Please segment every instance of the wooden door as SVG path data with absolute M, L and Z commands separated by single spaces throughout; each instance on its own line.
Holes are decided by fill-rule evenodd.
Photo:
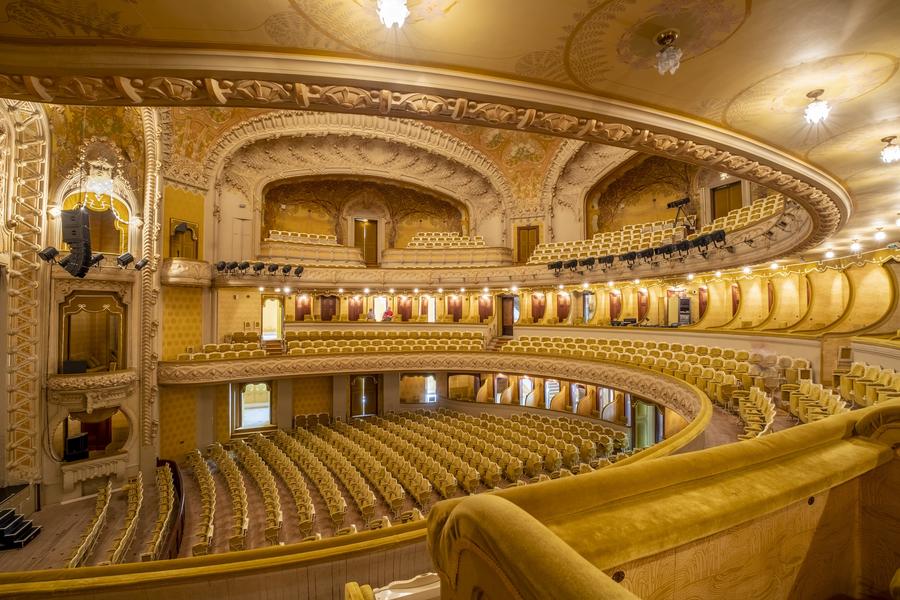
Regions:
M 338 298 L 335 296 L 320 296 L 320 303 L 321 317 L 322 321 L 331 321 L 337 312 L 337 304 Z
M 622 308 L 622 299 L 620 294 L 611 292 L 609 294 L 610 320 L 613 321 L 618 321 L 621 314 Z
M 532 294 L 532 319 L 536 322 L 543 318 L 546 310 L 546 297 L 542 292 L 541 294 Z
M 510 336 L 514 335 L 514 296 L 503 296 L 501 299 L 501 335 L 506 336 Z
M 374 266 L 378 264 L 378 249 L 377 228 L 378 222 L 370 219 L 354 219 L 354 246 L 361 249 L 364 261 L 367 266 Z
M 449 297 L 447 301 L 448 305 L 448 312 L 452 317 L 453 322 L 459 322 L 462 317 L 462 299 L 458 296 L 453 295 Z
M 412 299 L 407 296 L 401 296 L 397 302 L 397 314 L 401 321 L 410 321 L 412 314 Z
M 535 225 L 533 226 L 527 226 L 517 227 L 517 263 L 526 263 L 530 257 L 539 242 L 539 227 Z
M 295 298 L 295 321 L 303 321 L 307 315 L 310 315 L 312 311 L 312 298 L 307 294 L 298 294 Z
M 742 207 L 741 182 L 735 182 L 730 184 L 713 189 L 712 198 L 712 219 L 726 216 L 730 211 L 738 209 Z
M 362 312 L 363 304 L 361 298 L 351 297 L 348 302 L 348 321 L 358 321 Z

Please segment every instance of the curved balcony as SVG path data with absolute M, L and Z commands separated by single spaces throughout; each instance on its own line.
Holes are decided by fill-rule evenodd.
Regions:
M 77 374 L 54 374 L 49 376 L 47 384 L 48 402 L 62 407 L 71 412 L 85 412 L 90 413 L 97 409 L 121 406 L 130 395 L 134 393 L 139 379 L 137 371 L 129 369 L 120 371 Z

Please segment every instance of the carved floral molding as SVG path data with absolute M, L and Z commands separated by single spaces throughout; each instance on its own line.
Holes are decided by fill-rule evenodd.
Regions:
M 265 79 L 244 79 L 190 78 L 162 75 L 146 77 L 69 75 L 57 77 L 18 73 L 0 75 L 0 95 L 10 98 L 46 102 L 86 104 L 256 106 L 359 113 L 422 119 L 450 120 L 476 125 L 511 128 L 596 142 L 669 157 L 731 174 L 760 184 L 794 199 L 814 215 L 814 226 L 807 236 L 797 239 L 792 250 L 797 251 L 816 246 L 835 233 L 848 216 L 850 205 L 845 191 L 835 182 L 821 175 L 809 167 L 783 156 L 784 163 L 796 163 L 795 173 L 780 166 L 770 149 L 760 148 L 749 153 L 736 150 L 737 139 L 718 148 L 702 136 L 713 136 L 713 132 L 695 126 L 696 136 L 678 132 L 677 122 L 666 123 L 675 130 L 660 131 L 636 124 L 603 121 L 603 115 L 550 110 L 537 105 L 515 104 L 421 91 L 404 91 L 344 84 L 315 84 L 298 81 L 277 81 Z
M 64 407 L 70 412 L 85 412 L 90 413 L 97 409 L 120 406 L 135 392 L 139 378 L 136 370 L 124 370 L 120 371 L 66 375 L 49 375 L 47 386 L 48 402 Z
M 209 287 L 213 276 L 211 264 L 204 261 L 175 258 L 167 258 L 162 261 L 160 271 L 162 285 L 200 287 Z
M 62 472 L 63 488 L 66 492 L 72 491 L 77 483 L 100 477 L 113 476 L 117 479 L 122 479 L 126 473 L 128 454 L 123 452 L 112 456 L 100 457 L 93 459 L 88 459 L 71 463 L 63 463 L 60 468 Z
M 436 370 L 445 371 L 486 371 L 519 373 L 570 380 L 615 388 L 651 399 L 673 410 L 688 420 L 694 419 L 709 400 L 687 384 L 677 379 L 641 368 L 602 362 L 550 356 L 463 352 L 422 352 L 411 354 L 402 353 L 293 356 L 271 358 L 172 363 L 160 363 L 159 380 L 160 385 L 192 385 L 291 377 L 318 374 Z

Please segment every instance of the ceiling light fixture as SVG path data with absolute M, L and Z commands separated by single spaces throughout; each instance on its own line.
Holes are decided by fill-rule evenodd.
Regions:
M 687 276 L 688 281 L 693 281 L 695 276 L 693 273 L 689 273 Z
M 776 270 L 779 268 L 779 264 L 776 262 L 772 262 L 770 265 L 770 269 L 772 270 Z
M 852 245 L 851 243 L 850 250 L 853 252 L 859 252 L 861 248 L 861 244 L 856 240 L 853 240 Z
M 750 274 L 751 272 L 751 268 L 747 266 L 745 266 L 744 268 L 743 266 L 742 272 L 745 274 Z
M 804 118 L 809 124 L 814 125 L 824 122 L 830 112 L 831 108 L 827 101 L 819 98 L 824 93 L 824 89 L 817 89 L 809 92 L 806 96 L 811 99 L 804 112 Z
M 879 227 L 874 235 L 874 239 L 877 241 L 882 241 L 887 238 L 887 234 Z
M 826 259 L 829 259 L 834 258 L 835 254 L 833 250 L 827 250 L 824 255 Z
M 656 42 L 660 49 L 656 54 L 657 60 L 657 68 L 660 75 L 664 75 L 667 73 L 674 75 L 680 66 L 680 62 L 683 55 L 682 50 L 674 46 L 678 36 L 678 32 L 674 30 L 670 29 L 659 33 L 656 37 Z
M 722 274 L 721 271 L 716 271 L 715 273 L 715 277 L 720 278 Z
M 386 28 L 392 28 L 395 24 L 398 28 L 402 27 L 410 12 L 407 6 L 406 0 L 377 0 L 377 13 L 381 21 Z
M 897 136 L 888 136 L 881 139 L 886 145 L 881 151 L 880 155 L 883 163 L 888 164 L 895 162 L 900 161 L 900 146 L 893 143 Z

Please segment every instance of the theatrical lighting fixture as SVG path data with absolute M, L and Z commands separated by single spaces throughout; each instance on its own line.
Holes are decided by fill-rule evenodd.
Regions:
M 577 270 L 578 265 L 578 261 L 577 259 L 573 259 L 565 262 L 563 266 L 573 272 Z
M 56 248 L 51 246 L 44 249 L 38 252 L 38 257 L 42 260 L 48 263 L 52 263 L 55 262 L 56 258 L 59 254 L 59 252 Z
M 444 291 L 445 290 L 441 287 L 440 287 L 438 288 L 437 289 L 437 293 L 442 294 Z
M 303 272 L 304 272 L 304 267 L 299 265 L 294 268 L 294 275 L 297 277 L 301 277 Z
M 486 294 L 490 291 L 488 287 L 484 287 L 482 291 Z
M 283 275 L 289 275 L 292 269 L 293 268 L 289 265 L 284 265 L 281 267 L 281 271 Z
M 460 288 L 460 293 L 464 293 L 466 290 L 465 286 Z M 393 293 L 393 292 L 394 291 L 390 292 Z
M 105 258 L 103 253 L 95 253 L 91 258 L 88 264 L 89 267 L 99 266 L 99 263 Z
M 250 266 L 250 263 L 247 261 L 241 261 L 238 265 L 238 269 L 243 272 L 247 270 Z
M 633 268 L 634 264 L 637 259 L 637 252 L 633 251 L 619 255 L 619 261 L 627 263 L 629 267 Z
M 772 262 L 770 265 L 770 269 L 772 270 L 776 270 L 779 268 L 779 264 L 776 262 Z
M 653 248 L 642 250 L 638 252 L 638 258 L 644 262 L 649 264 L 652 260 L 654 255 L 654 249 Z
M 389 288 L 388 292 L 390 293 L 388 294 L 393 294 L 395 293 L 395 289 L 393 288 Z M 461 288 L 461 291 L 464 291 L 464 288 Z
M 606 255 L 598 259 L 601 266 L 602 270 L 606 271 L 605 270 L 611 267 L 616 257 L 612 255 Z
M 687 276 L 688 281 L 693 281 L 695 277 L 696 276 L 692 273 L 689 273 Z
M 255 262 L 252 267 L 254 272 L 258 275 L 264 270 L 266 266 L 265 263 L 261 262 Z
M 125 253 L 117 257 L 116 261 L 119 267 L 125 268 L 134 261 L 134 256 L 130 253 Z
M 283 293 L 288 294 L 291 292 L 291 288 L 289 287 L 285 287 L 282 289 Z
M 897 136 L 888 136 L 881 139 L 886 145 L 881 151 L 880 156 L 883 163 L 888 164 L 895 162 L 900 161 L 900 146 L 893 143 Z
M 402 27 L 406 19 L 410 15 L 406 0 L 377 0 L 377 13 L 380 20 L 385 27 L 392 28 L 395 24 L 398 28 Z
M 370 293 L 370 289 L 367 287 L 363 289 L 363 293 L 367 295 Z
M 674 74 L 679 67 L 683 52 L 674 45 L 678 36 L 678 32 L 674 30 L 670 29 L 661 32 L 657 35 L 655 40 L 660 49 L 656 54 L 657 62 L 657 70 L 660 75 L 670 74 Z
M 588 257 L 579 260 L 578 262 L 579 266 L 585 267 L 589 269 L 589 270 L 593 270 L 594 266 L 596 262 L 596 257 Z
M 817 125 L 825 121 L 830 112 L 831 108 L 827 102 L 819 97 L 824 93 L 824 89 L 815 89 L 806 94 L 807 98 L 812 99 L 804 111 L 804 118 L 806 122 L 812 125 Z
M 611 280 L 607 282 L 607 286 L 611 288 L 614 287 L 615 283 Z
M 265 288 L 261 286 L 257 288 L 259 292 L 264 292 L 265 290 Z
M 267 266 L 267 270 L 270 275 L 272 275 L 276 274 L 279 268 L 279 265 L 275 263 L 271 263 Z
M 518 292 L 518 286 L 514 285 L 510 288 L 511 290 L 511 292 L 516 293 Z
M 563 289 L 564 291 L 564 284 L 559 284 L 558 287 L 558 289 L 562 291 Z
M 660 255 L 664 256 L 667 260 L 671 259 L 675 252 L 677 248 L 676 244 L 667 244 L 660 247 L 656 248 L 654 252 L 656 255 Z
M 709 235 L 712 243 L 717 247 L 724 247 L 726 240 L 726 232 L 723 228 L 718 230 L 712 231 Z
M 678 208 L 687 205 L 690 201 L 689 196 L 684 198 L 669 202 L 667 205 L 667 208 L 670 209 Z
M 717 271 L 719 270 L 715 271 L 715 277 L 720 278 L 722 274 L 721 271 Z
M 233 271 L 238 268 L 238 262 L 234 261 L 233 261 L 226 263 L 226 269 L 229 271 Z
M 72 258 L 71 254 L 70 254 L 59 260 L 57 264 L 63 268 L 65 269 L 73 259 Z
M 548 270 L 552 270 L 557 276 L 563 268 L 563 261 L 555 261 L 547 264 Z
M 582 285 L 582 289 L 583 289 L 587 290 L 589 287 L 589 283 L 587 282 L 583 282 Z
M 225 270 L 227 265 L 225 261 L 218 261 L 215 266 L 216 266 L 216 271 L 221 272 Z
M 343 294 L 344 292 L 344 288 L 338 288 L 338 290 L 337 290 L 339 294 Z
M 148 258 L 143 258 L 136 262 L 134 266 L 135 270 L 139 271 L 146 267 L 149 263 L 150 262 Z

